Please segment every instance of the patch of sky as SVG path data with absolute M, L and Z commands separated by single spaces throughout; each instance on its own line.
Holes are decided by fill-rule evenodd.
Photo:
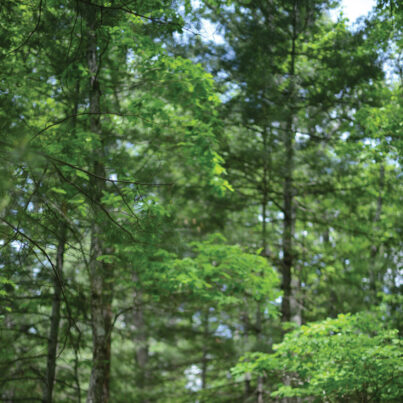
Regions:
M 130 64 L 134 62 L 136 54 L 135 56 L 135 54 L 133 49 L 128 49 L 126 56 L 127 63 Z
M 196 326 L 197 326 L 201 325 L 202 321 L 201 322 L 201 317 L 199 312 L 196 312 L 192 317 L 192 319 Z
M 215 329 L 214 335 L 221 337 L 228 338 L 228 339 L 232 338 L 232 333 L 229 327 L 223 324 L 219 324 L 219 325 L 216 330 Z
M 333 9 L 329 11 L 330 16 L 333 21 L 337 21 L 337 20 L 342 12 L 343 17 L 348 18 L 350 27 L 357 23 L 357 20 L 361 17 L 366 16 L 373 8 L 376 4 L 376 0 L 343 0 L 338 8 Z
M 40 268 L 36 267 L 34 268 L 33 269 L 33 277 L 36 278 L 37 278 L 39 273 L 40 273 Z
M 363 142 L 365 145 L 369 145 L 373 147 L 375 147 L 379 141 L 377 139 L 367 138 L 363 140 Z
M 395 287 L 400 288 L 403 284 L 403 269 L 397 270 L 396 272 L 390 268 L 389 267 L 386 271 L 385 278 L 387 280 L 394 283 Z
M 18 252 L 23 248 L 24 244 L 23 242 L 16 240 L 15 240 L 11 242 L 11 246 Z
M 376 0 L 342 0 L 340 6 L 330 11 L 330 17 L 333 21 L 337 21 L 337 20 L 341 14 L 349 20 L 349 25 L 350 29 L 360 28 L 362 24 L 362 18 L 368 15 L 373 10 L 376 5 Z M 398 77 L 396 73 L 395 67 L 390 59 L 383 64 L 383 69 L 388 83 L 392 83 L 397 81 Z M 397 45 L 391 42 L 390 41 L 388 54 L 393 54 L 397 49 Z M 363 39 L 366 39 L 365 35 Z
M 197 365 L 191 365 L 191 366 L 186 369 L 185 369 L 184 373 L 187 380 L 186 387 L 186 389 L 188 389 L 192 391 L 197 391 L 201 389 L 202 385 L 201 375 L 202 371 Z
M 260 214 L 258 217 L 259 222 L 263 222 L 263 216 Z M 266 217 L 266 223 L 269 223 L 270 221 L 270 217 Z
M 204 19 L 202 19 L 202 28 L 200 32 L 201 37 L 206 41 L 210 41 L 213 42 L 218 45 L 223 45 L 225 42 L 225 40 L 220 29 L 219 29 L 218 25 L 208 20 Z
M 240 89 L 240 86 L 237 84 L 233 82 L 231 84 L 230 82 L 226 84 L 227 88 L 227 90 L 221 95 L 220 96 L 221 101 L 225 103 L 226 102 L 235 97 L 238 93 Z
M 56 77 L 52 76 L 48 78 L 47 83 L 53 85 L 54 85 L 58 82 L 57 81 Z
M 302 133 L 298 132 L 297 131 L 295 138 L 296 141 L 300 143 L 303 142 L 304 142 L 309 139 L 309 135 L 307 134 Z
M 198 32 L 204 42 L 213 42 L 218 45 L 221 45 L 225 43 L 225 40 L 219 27 L 218 24 L 212 22 L 212 21 L 202 18 L 201 21 L 201 26 Z M 200 9 L 201 4 L 200 0 L 191 0 L 192 8 L 196 10 Z M 228 7 L 234 7 L 233 6 Z
M 134 144 L 130 142 L 125 140 L 125 141 L 118 140 L 118 145 L 125 148 L 130 154 L 131 156 L 136 157 L 141 155 L 142 153 L 142 146 L 140 145 L 135 146 Z

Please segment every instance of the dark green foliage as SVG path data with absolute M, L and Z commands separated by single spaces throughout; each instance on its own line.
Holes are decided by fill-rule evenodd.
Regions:
M 343 18 L 332 22 L 328 13 L 337 3 L 325 0 L 205 2 L 150 0 L 144 1 L 62 0 L 2 1 L 0 12 L 0 400 L 56 402 L 257 402 L 299 399 L 309 401 L 397 401 L 401 398 L 401 344 L 402 150 L 402 10 L 398 1 L 379 1 L 371 15 L 353 30 Z M 208 42 L 197 33 L 207 21 L 219 30 L 223 43 Z
M 274 346 L 275 353 L 271 355 L 255 353 L 243 358 L 244 362 L 237 365 L 233 370 L 233 375 L 238 376 L 246 372 L 253 373 L 266 373 L 267 377 L 281 379 L 281 374 L 289 374 L 288 385 L 277 384 L 270 396 L 313 398 L 316 401 L 336 402 L 345 400 L 353 402 L 370 401 L 399 401 L 403 395 L 402 374 L 401 362 L 402 358 L 402 343 L 397 334 L 397 330 L 385 329 L 382 319 L 373 315 L 359 314 L 354 316 L 340 315 L 335 319 L 328 319 L 322 322 L 307 324 L 292 332 L 287 334 L 281 344 Z

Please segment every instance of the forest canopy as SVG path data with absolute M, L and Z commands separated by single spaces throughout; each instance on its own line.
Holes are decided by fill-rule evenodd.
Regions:
M 1 0 L 0 17 L 0 401 L 120 403 L 319 402 L 401 402 L 403 398 L 402 323 L 403 247 L 403 4 L 397 0 L 378 0 L 371 12 L 353 24 L 338 10 L 338 0 L 108 0 Z M 215 37 L 205 36 L 206 27 L 215 31 Z

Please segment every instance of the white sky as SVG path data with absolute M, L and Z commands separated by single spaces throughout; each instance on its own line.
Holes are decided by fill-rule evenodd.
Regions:
M 355 22 L 357 18 L 367 15 L 376 4 L 376 0 L 341 0 L 341 8 L 335 9 L 337 10 L 332 10 L 330 14 L 333 20 L 337 20 L 337 17 L 342 9 L 344 16 L 349 19 L 351 25 Z M 205 40 L 211 40 L 218 44 L 224 43 L 223 38 L 216 31 L 216 26 L 207 20 L 203 20 L 203 26 L 200 33 Z
M 356 19 L 364 15 L 367 15 L 370 10 L 375 6 L 376 2 L 375 0 L 342 0 L 342 7 L 341 7 L 345 17 L 347 17 L 350 21 L 350 23 L 354 23 Z M 334 10 L 331 14 L 332 18 L 337 18 L 339 11 Z

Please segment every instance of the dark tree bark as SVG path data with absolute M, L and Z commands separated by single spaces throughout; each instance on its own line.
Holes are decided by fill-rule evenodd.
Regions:
M 281 308 L 282 318 L 283 321 L 290 321 L 292 316 L 291 308 L 292 288 L 293 247 L 294 219 L 293 203 L 294 199 L 293 188 L 294 152 L 294 141 L 295 137 L 293 101 L 294 101 L 295 84 L 296 42 L 297 37 L 296 26 L 296 4 L 294 1 L 293 14 L 291 57 L 289 71 L 288 105 L 289 113 L 284 133 L 284 139 L 283 139 L 285 150 L 284 172 L 283 193 L 283 215 L 284 213 L 283 226 L 282 251 L 283 252 L 282 267 L 282 286 L 283 295 Z
M 99 256 L 112 253 L 106 246 L 103 237 L 103 231 L 100 221 L 102 213 L 99 207 L 103 192 L 106 188 L 105 182 L 102 178 L 106 176 L 104 161 L 104 147 L 105 139 L 102 132 L 100 116 L 101 112 L 101 91 L 99 79 L 100 67 L 97 34 L 97 27 L 98 21 L 96 8 L 89 6 L 86 12 L 88 31 L 87 63 L 90 73 L 89 107 L 90 111 L 90 130 L 100 137 L 101 146 L 93 151 L 93 175 L 90 180 L 93 214 L 91 230 L 90 260 L 89 265 L 91 300 L 91 322 L 93 346 L 92 368 L 87 397 L 87 403 L 108 403 L 109 395 L 111 345 L 112 317 L 112 312 L 111 308 L 113 288 L 113 265 L 97 260 Z
M 144 313 L 143 294 L 140 290 L 136 290 L 134 294 L 134 304 L 133 321 L 135 329 L 135 346 L 136 344 L 135 358 L 137 366 L 138 375 L 137 380 L 137 385 L 142 393 L 142 402 L 147 403 L 150 401 L 147 396 L 147 389 L 149 382 L 149 377 L 150 375 L 148 370 L 149 352 L 147 328 L 144 318 Z M 138 275 L 133 275 L 133 281 L 137 283 L 138 281 Z
M 292 307 L 294 306 L 292 284 L 293 286 L 292 271 L 294 263 L 293 242 L 295 222 L 294 211 L 294 195 L 293 182 L 294 160 L 294 143 L 295 139 L 294 116 L 295 111 L 294 106 L 296 51 L 297 29 L 297 2 L 294 0 L 292 14 L 292 29 L 291 56 L 289 70 L 288 103 L 288 117 L 285 124 L 284 136 L 283 140 L 285 157 L 284 166 L 283 199 L 283 211 L 284 217 L 283 222 L 282 251 L 283 255 L 282 262 L 282 282 L 281 286 L 283 293 L 281 308 L 281 321 L 288 322 L 293 319 Z M 290 379 L 288 375 L 283 378 L 284 385 L 290 385 Z M 288 398 L 283 398 L 282 403 L 290 403 L 292 400 Z
M 379 267 L 377 267 L 377 257 L 379 254 L 379 246 L 374 243 L 371 247 L 370 258 L 371 258 L 370 267 L 370 287 L 372 296 L 373 304 L 379 303 L 377 295 L 377 282 L 379 274 Z M 378 225 L 381 216 L 383 203 L 383 194 L 385 178 L 385 168 L 383 162 L 379 169 L 379 191 L 377 200 L 377 204 L 375 216 L 373 221 L 375 225 L 375 230 L 380 230 Z
M 58 336 L 59 330 L 63 280 L 63 271 L 64 255 L 66 240 L 66 229 L 65 225 L 61 224 L 60 237 L 57 249 L 55 271 L 53 278 L 53 289 L 54 289 L 52 301 L 52 307 L 49 332 L 47 354 L 47 365 L 45 382 L 43 392 L 43 401 L 46 403 L 51 403 L 53 400 L 52 396 L 55 378 L 57 353 Z
M 203 336 L 202 359 L 202 366 L 201 379 L 202 383 L 201 386 L 202 390 L 205 390 L 207 386 L 207 377 L 208 357 L 207 359 L 208 349 L 209 327 L 209 312 L 208 307 L 207 309 L 203 314 L 202 324 L 203 326 Z
M 268 157 L 269 153 L 268 146 L 268 135 L 267 131 L 262 132 L 263 142 L 263 165 L 262 188 L 262 247 L 263 251 L 262 252 L 263 256 L 268 257 L 269 255 L 267 237 L 267 214 L 268 192 L 269 191 L 268 184 Z M 256 319 L 256 337 L 259 343 L 262 338 L 262 310 L 260 300 L 257 304 Z M 259 376 L 257 382 L 257 403 L 263 403 L 264 395 L 264 381 L 262 376 Z

